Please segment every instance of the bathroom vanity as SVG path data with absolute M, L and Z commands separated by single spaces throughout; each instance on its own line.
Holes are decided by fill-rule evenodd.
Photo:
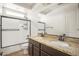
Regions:
M 79 54 L 79 45 L 78 41 L 76 42 L 75 40 L 74 42 L 72 38 L 66 38 L 65 41 L 59 41 L 57 36 L 49 36 L 43 37 L 35 36 L 37 37 L 33 37 L 29 38 L 29 55 L 32 56 L 78 56 Z

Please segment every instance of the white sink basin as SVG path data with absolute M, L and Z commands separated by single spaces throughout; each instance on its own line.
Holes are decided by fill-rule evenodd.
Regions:
M 58 46 L 65 47 L 69 47 L 69 44 L 65 42 L 61 41 L 52 41 L 50 42 L 49 43 L 49 44 Z

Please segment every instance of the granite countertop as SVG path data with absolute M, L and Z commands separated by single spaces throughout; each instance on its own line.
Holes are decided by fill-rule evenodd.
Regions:
M 64 39 L 66 40 L 62 42 L 69 44 L 68 45 L 70 46 L 66 47 L 63 47 L 58 45 L 52 44 L 49 43 L 52 41 L 59 41 L 57 36 L 53 36 L 49 35 L 48 36 L 42 37 L 37 36 L 33 37 L 30 38 L 38 42 L 48 46 L 52 48 L 56 49 L 60 51 L 68 54 L 74 56 L 79 56 L 79 39 L 67 38 Z

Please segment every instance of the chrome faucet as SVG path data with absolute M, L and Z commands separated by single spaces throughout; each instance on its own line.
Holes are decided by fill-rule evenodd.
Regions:
M 63 41 L 64 41 L 66 34 L 62 34 L 64 35 L 60 35 L 58 39 L 58 40 Z

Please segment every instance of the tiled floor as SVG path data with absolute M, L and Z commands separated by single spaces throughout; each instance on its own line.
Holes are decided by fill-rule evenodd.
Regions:
M 25 50 L 21 50 L 7 55 L 8 56 L 30 56 L 28 54 L 28 50 L 23 51 Z

